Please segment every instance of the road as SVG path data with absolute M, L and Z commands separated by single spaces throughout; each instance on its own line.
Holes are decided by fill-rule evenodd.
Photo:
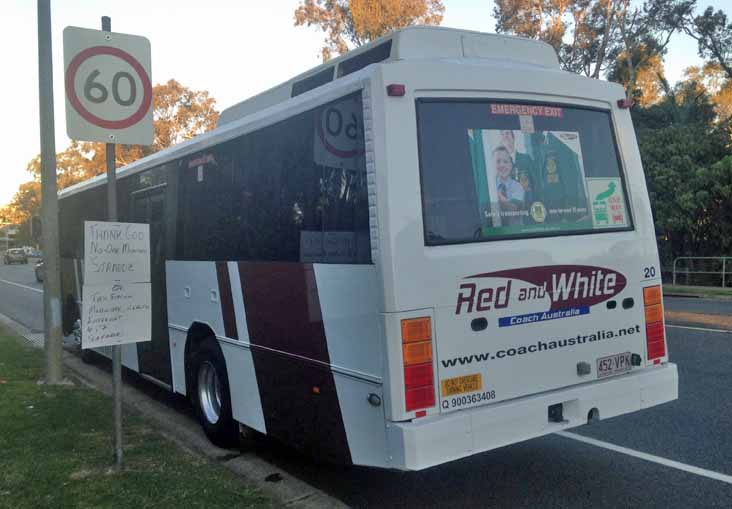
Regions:
M 31 329 L 39 332 L 43 330 L 43 298 L 42 283 L 36 282 L 34 270 L 36 260 L 31 258 L 29 264 L 0 265 L 0 313 L 10 317 Z
M 666 310 L 679 311 L 683 311 L 713 315 L 732 315 L 732 300 L 711 299 L 699 298 L 674 297 L 665 299 L 665 306 Z
M 731 507 L 732 500 L 732 396 L 732 334 L 674 327 L 671 323 L 666 330 L 671 360 L 679 365 L 680 399 L 672 403 L 576 429 L 567 434 L 543 437 L 418 472 L 397 472 L 355 467 L 347 468 L 316 464 L 293 451 L 268 440 L 261 441 L 257 448 L 260 455 L 281 468 L 353 506 L 362 507 L 682 507 Z M 36 329 L 42 328 L 42 294 L 34 280 L 32 266 L 0 266 L 0 312 Z M 732 312 L 732 304 L 694 299 L 669 299 L 665 305 L 670 309 L 712 314 Z M 169 396 L 147 383 L 151 395 L 175 407 L 181 407 L 182 398 Z M 650 461 L 636 457 L 645 453 Z M 585 443 L 585 437 L 599 442 Z

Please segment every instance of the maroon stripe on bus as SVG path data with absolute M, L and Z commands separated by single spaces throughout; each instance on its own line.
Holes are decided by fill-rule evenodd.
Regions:
M 253 360 L 267 434 L 293 446 L 314 457 L 335 463 L 348 464 L 352 462 L 328 351 L 315 274 L 312 264 L 239 262 L 239 270 L 242 286 Z M 299 359 L 272 350 L 296 355 L 306 359 Z
M 250 339 L 251 343 L 286 352 L 326 363 L 330 362 L 314 271 L 311 264 L 275 262 L 270 263 L 240 262 L 239 267 Z
M 232 292 L 228 267 L 226 262 L 215 262 L 219 289 L 219 295 L 221 306 L 225 333 L 226 337 L 239 340 L 237 331 Z

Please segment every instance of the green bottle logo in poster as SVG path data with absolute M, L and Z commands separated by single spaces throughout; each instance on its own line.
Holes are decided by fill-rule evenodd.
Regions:
M 587 182 L 589 194 L 592 198 L 592 217 L 594 227 L 624 227 L 628 225 L 628 220 L 625 202 L 621 188 L 621 182 L 619 178 L 588 178 Z
M 596 225 L 605 225 L 609 224 L 608 204 L 607 199 L 614 194 L 615 188 L 615 182 L 609 182 L 606 190 L 596 195 L 593 201 L 593 207 L 594 221 Z

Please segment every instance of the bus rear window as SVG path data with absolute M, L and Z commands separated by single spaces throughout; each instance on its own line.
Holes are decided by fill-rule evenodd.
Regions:
M 632 223 L 608 111 L 545 104 L 497 101 L 429 100 L 417 102 L 422 197 L 426 245 L 432 245 L 632 229 Z

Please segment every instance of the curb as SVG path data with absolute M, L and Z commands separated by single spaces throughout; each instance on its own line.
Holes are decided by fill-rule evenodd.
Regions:
M 159 433 L 183 449 L 222 465 L 271 498 L 280 506 L 306 509 L 315 508 L 347 508 L 346 504 L 264 460 L 252 452 L 232 450 L 219 448 L 210 443 L 197 422 L 180 412 L 153 398 L 126 382 L 123 376 L 122 391 L 122 400 L 124 405 L 156 424 Z M 80 358 L 66 350 L 63 353 L 63 365 L 70 371 L 85 385 L 109 396 L 113 395 L 111 375 L 100 367 L 83 363 Z M 24 326 L 4 315 L 0 314 L 0 323 L 12 329 L 36 347 L 40 347 L 37 336 Z M 276 482 L 267 481 L 276 478 Z

